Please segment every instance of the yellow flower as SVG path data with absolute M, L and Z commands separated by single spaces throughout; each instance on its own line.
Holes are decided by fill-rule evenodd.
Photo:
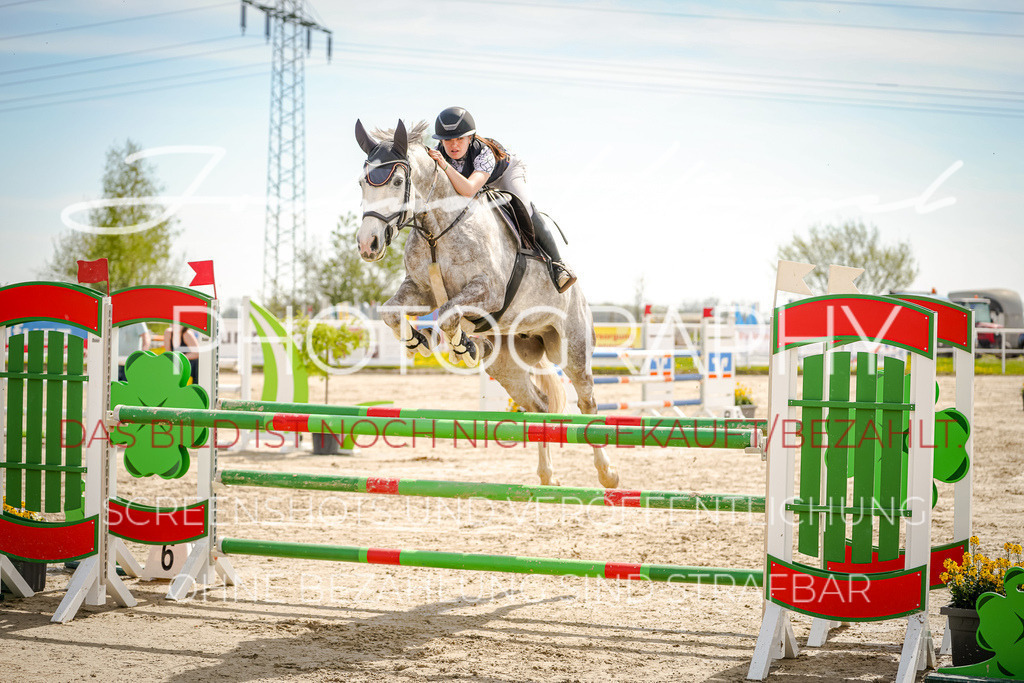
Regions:
M 944 560 L 943 567 L 946 571 L 942 572 L 940 579 L 950 590 L 954 605 L 962 607 L 974 605 L 981 594 L 993 591 L 1000 594 L 1004 592 L 1004 575 L 1009 568 L 1015 566 L 1024 566 L 1021 553 L 1015 551 L 1022 544 L 1016 543 L 1007 543 L 1003 545 L 1006 557 L 990 558 L 980 551 L 980 544 L 976 536 L 970 539 L 973 552 L 963 554 L 960 564 L 951 559 Z M 1011 555 L 1015 555 L 1016 562 L 1011 562 Z

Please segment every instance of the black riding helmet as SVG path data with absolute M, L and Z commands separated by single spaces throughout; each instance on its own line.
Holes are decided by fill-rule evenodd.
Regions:
M 449 107 L 439 114 L 435 122 L 435 133 L 432 138 L 439 140 L 450 140 L 474 134 L 476 130 L 475 121 L 469 112 L 461 107 Z

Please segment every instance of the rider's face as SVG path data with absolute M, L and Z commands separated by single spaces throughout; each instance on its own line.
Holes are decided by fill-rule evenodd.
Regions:
M 447 140 L 443 140 L 442 143 L 446 153 L 451 159 L 458 160 L 465 156 L 471 140 L 471 136 L 464 136 L 464 137 Z

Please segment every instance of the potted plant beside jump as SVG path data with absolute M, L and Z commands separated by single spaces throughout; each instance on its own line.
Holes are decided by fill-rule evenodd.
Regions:
M 751 389 L 745 385 L 737 383 L 734 390 L 735 405 L 739 407 L 744 417 L 749 419 L 754 418 L 756 410 L 756 406 L 753 402 L 751 395 Z
M 296 320 L 295 333 L 296 351 L 309 376 L 319 376 L 324 378 L 324 405 L 329 403 L 329 378 L 338 371 L 351 366 L 344 360 L 364 342 L 365 334 L 363 330 L 350 328 L 342 321 L 318 321 L 303 317 Z M 340 437 L 329 434 L 311 433 L 314 454 L 337 454 L 340 449 L 347 454 L 351 454 L 355 446 L 346 439 L 343 444 Z
M 973 664 L 989 659 L 992 655 L 991 648 L 983 648 L 978 636 L 979 622 L 979 597 L 987 593 L 1006 597 L 1004 581 L 1008 571 L 1016 567 L 1024 567 L 1021 544 L 1004 543 L 1004 557 L 990 559 L 980 552 L 980 543 L 977 536 L 971 536 L 970 541 L 970 553 L 964 553 L 962 560 L 958 563 L 951 559 L 945 560 L 944 571 L 940 577 L 950 591 L 951 604 L 940 608 L 940 612 L 948 617 L 953 665 L 958 666 Z

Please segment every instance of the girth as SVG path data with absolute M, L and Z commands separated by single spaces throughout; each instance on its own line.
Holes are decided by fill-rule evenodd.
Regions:
M 517 254 L 505 290 L 505 294 L 502 307 L 489 315 L 475 318 L 465 317 L 467 321 L 474 325 L 474 332 L 480 334 L 492 329 L 492 322 L 497 323 L 510 306 L 518 291 L 527 268 L 527 258 L 533 258 L 545 263 L 546 259 L 536 247 L 536 240 L 529 215 L 524 205 L 515 195 L 488 188 L 485 192 L 486 198 L 498 211 L 517 243 Z

